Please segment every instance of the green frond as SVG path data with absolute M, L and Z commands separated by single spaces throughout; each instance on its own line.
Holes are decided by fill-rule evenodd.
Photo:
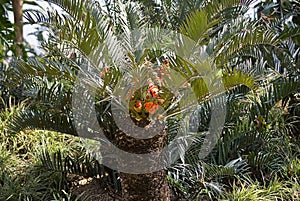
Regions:
M 36 129 L 56 131 L 59 132 L 73 135 L 77 135 L 76 130 L 73 126 L 71 117 L 67 114 L 60 113 L 52 114 L 46 111 L 38 111 L 27 110 L 20 112 L 19 116 L 14 117 L 10 124 L 11 125 L 8 125 L 9 130 L 13 133 L 17 133 L 23 130 L 32 130 Z
M 71 16 L 78 22 L 82 20 L 87 11 L 86 11 L 85 7 L 89 2 L 86 0 L 47 0 L 47 2 L 52 3 L 53 3 L 59 6 Z
M 113 22 L 114 21 L 118 33 L 120 33 L 126 35 L 129 33 L 129 30 L 134 30 L 140 28 L 146 23 L 146 19 L 143 18 L 145 17 L 142 11 L 141 3 L 132 1 L 124 2 L 123 2 L 119 0 L 115 6 L 114 10 L 118 13 L 114 16 Z
M 97 26 L 96 22 L 89 12 L 84 15 L 84 20 L 77 21 L 72 18 L 65 16 L 61 16 L 57 12 L 54 17 L 57 21 L 53 27 L 54 31 L 53 35 L 58 35 L 58 39 L 62 42 L 66 42 L 72 44 L 74 48 L 75 48 L 84 54 L 89 55 L 93 49 L 100 45 L 102 39 L 104 38 L 100 36 Z
M 287 27 L 289 28 L 285 28 L 284 31 L 281 32 L 278 38 L 282 40 L 285 40 L 291 38 L 298 37 L 299 39 L 300 31 L 300 27 Z
M 252 1 L 229 0 L 230 1 L 214 1 L 204 2 L 202 7 L 198 10 L 194 11 L 187 16 L 184 23 L 180 26 L 180 32 L 186 35 L 192 39 L 201 43 L 206 42 L 214 35 L 215 35 L 221 30 L 224 25 L 222 20 L 227 20 L 234 19 L 243 15 L 244 15 Z
M 74 81 L 76 76 L 76 74 L 75 74 L 77 66 L 69 60 L 62 60 L 60 61 L 55 58 L 28 58 L 27 62 L 20 60 L 11 62 L 14 67 L 13 71 L 14 73 L 13 81 L 20 82 L 30 78 L 38 76 L 39 77 L 43 77 L 54 78 L 65 79 L 70 81 Z
M 249 165 L 256 170 L 265 171 L 268 169 L 273 170 L 273 171 L 278 170 L 282 167 L 283 163 L 283 161 L 280 157 L 280 156 L 275 153 L 258 152 L 254 151 L 248 154 L 246 159 Z
M 205 40 L 208 36 L 207 33 L 209 28 L 211 28 L 211 26 L 212 25 L 208 24 L 207 13 L 204 11 L 200 9 L 199 11 L 196 11 L 192 13 L 187 16 L 186 20 L 180 28 L 180 33 L 187 35 L 189 37 L 195 41 L 199 41 L 200 38 L 205 38 Z
M 271 122 L 275 121 L 271 116 L 273 108 L 277 107 L 279 101 L 283 101 L 292 93 L 299 89 L 299 82 L 294 79 L 286 80 L 280 78 L 263 90 L 265 92 L 260 95 L 258 93 L 253 100 L 251 97 L 253 92 L 247 93 L 247 95 L 237 99 L 230 99 L 230 104 L 228 108 L 230 115 L 226 118 L 229 119 L 234 118 L 234 120 L 228 122 L 237 122 L 233 124 L 225 124 L 225 127 L 217 145 L 211 154 L 212 158 L 207 158 L 210 160 L 217 161 L 217 164 L 224 164 L 233 157 L 237 157 L 241 154 L 245 154 L 249 152 L 256 151 L 262 149 L 266 150 L 266 146 L 272 142 L 268 140 L 275 138 L 275 133 L 271 132 L 279 122 Z M 260 131 L 264 133 L 264 135 L 259 135 Z M 271 154 L 275 150 L 270 150 Z M 278 158 L 274 158 L 274 160 L 278 160 Z M 280 136 L 284 130 L 282 130 Z
M 33 9 L 29 9 L 23 10 L 23 14 L 24 18 L 29 22 L 27 23 L 34 24 L 40 24 L 49 23 L 51 20 L 51 13 L 49 11 L 45 12 L 40 5 L 39 8 L 40 10 Z
M 258 86 L 255 83 L 255 81 L 253 77 L 247 74 L 242 72 L 243 71 L 238 71 L 234 70 L 234 71 L 229 73 L 225 72 L 223 72 L 223 81 L 224 87 L 228 90 L 229 90 L 235 87 L 243 85 L 248 87 L 248 88 L 253 90 L 257 89 Z
M 177 183 L 173 183 L 180 191 L 185 192 L 189 199 L 194 200 L 199 200 L 203 195 L 207 195 L 212 198 L 213 197 L 218 197 L 224 193 L 225 185 L 221 183 L 223 180 L 236 179 L 247 182 L 247 174 L 249 174 L 249 167 L 246 162 L 240 158 L 231 161 L 223 166 L 204 163 L 198 163 L 191 165 L 178 164 L 177 166 L 172 167 L 169 171 L 170 178 L 174 179 Z
M 226 165 L 222 166 L 210 164 L 204 164 L 205 176 L 208 180 L 215 179 L 219 179 L 229 177 L 236 177 L 241 179 L 251 172 L 249 170 L 250 168 L 246 162 L 240 158 L 239 158 L 228 162 Z
M 220 93 L 224 93 L 227 91 L 233 90 L 235 88 L 241 86 L 245 86 L 252 90 L 256 90 L 258 86 L 255 83 L 255 81 L 253 77 L 245 73 L 242 73 L 242 71 L 234 71 L 230 73 L 226 73 L 224 70 L 223 75 L 223 77 L 218 80 L 218 77 L 217 79 L 212 76 L 211 76 L 209 81 L 206 80 L 208 79 L 202 78 L 194 79 L 191 83 L 192 88 L 195 95 L 200 101 L 205 100 L 209 97 L 213 97 L 220 94 Z M 221 86 L 209 87 L 207 86 L 212 85 L 212 84 L 214 80 L 218 81 L 222 80 Z
M 298 91 L 300 87 L 299 77 L 294 77 L 296 78 L 280 78 L 276 80 L 275 80 L 269 85 L 270 86 L 265 88 L 265 91 L 263 95 L 259 97 L 259 101 L 255 102 L 253 106 L 252 110 L 258 112 L 258 114 L 264 115 L 267 117 L 268 114 L 273 107 L 281 100 L 288 97 L 291 93 L 294 93 Z
M 207 13 L 209 17 L 209 21 L 213 21 L 216 19 L 220 19 L 224 20 L 233 19 L 246 13 L 249 8 L 249 5 L 255 1 L 253 0 L 220 0 L 218 1 L 204 1 L 204 8 L 203 8 Z
M 66 179 L 67 174 L 73 174 L 85 177 L 99 178 L 103 184 L 111 186 L 116 190 L 120 191 L 120 182 L 118 177 L 118 172 L 107 167 L 101 164 L 95 159 L 88 155 L 83 158 L 73 158 L 69 156 L 65 156 L 59 151 L 54 153 L 50 153 L 46 150 L 44 150 L 40 157 L 42 164 L 48 171 L 52 171 L 61 172 L 64 176 L 63 180 L 67 180 Z
M 72 123 L 71 109 L 72 91 L 72 87 L 62 82 L 51 82 L 43 80 L 43 84 L 38 83 L 33 85 L 30 83 L 24 90 L 24 94 L 26 91 L 28 95 L 31 96 L 30 100 L 30 104 L 25 107 L 27 108 L 19 112 L 19 114 L 15 115 L 8 126 L 11 132 L 16 133 L 22 130 L 43 129 L 56 131 L 73 135 L 77 135 Z
M 271 30 L 267 30 L 263 28 L 258 28 L 252 25 L 245 27 L 243 27 L 237 24 L 239 31 L 228 33 L 225 32 L 226 36 L 221 38 L 218 45 L 216 47 L 215 54 L 216 62 L 218 66 L 223 63 L 234 57 L 238 56 L 240 54 L 244 51 L 248 51 L 254 48 L 254 50 L 263 46 L 273 48 L 275 49 L 279 47 L 276 46 L 281 42 L 278 38 L 278 34 Z M 230 28 L 233 30 L 236 28 L 232 27 Z
M 235 157 L 237 157 L 236 153 L 237 155 L 242 150 L 247 148 L 247 146 L 251 145 L 256 139 L 254 133 L 252 136 L 253 130 L 253 129 L 250 121 L 246 119 L 247 120 L 239 121 L 233 125 L 229 124 L 225 125 L 225 127 L 221 137 L 218 142 L 212 155 L 216 157 L 212 160 L 216 160 L 217 164 L 225 164 L 230 160 Z
M 54 36 L 56 41 L 61 43 L 59 46 L 63 43 L 70 43 L 73 47 L 88 56 L 92 50 L 96 47 L 100 45 L 104 38 L 110 27 L 109 23 L 104 15 L 99 8 L 102 8 L 95 2 L 91 2 L 84 0 L 77 0 L 55 1 L 48 1 L 57 5 L 58 5 L 62 8 L 64 12 L 52 12 L 54 13 L 39 11 L 29 11 L 25 13 L 28 19 L 34 22 L 42 22 L 44 26 L 47 26 L 50 33 L 50 38 Z

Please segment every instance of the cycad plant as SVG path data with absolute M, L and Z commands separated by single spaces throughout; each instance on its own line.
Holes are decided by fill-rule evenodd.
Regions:
M 146 16 L 151 8 L 145 9 L 145 1 L 106 2 L 105 7 L 97 2 L 73 0 L 61 1 L 50 1 L 60 6 L 66 13 L 53 12 L 43 13 L 36 11 L 26 12 L 27 19 L 32 23 L 42 23 L 49 28 L 49 39 L 43 42 L 43 46 L 47 53 L 44 57 L 29 58 L 27 62 L 20 60 L 12 62 L 15 73 L 10 82 L 24 85 L 24 92 L 32 100 L 27 109 L 13 120 L 10 128 L 15 131 L 38 128 L 58 131 L 69 134 L 95 139 L 101 142 L 99 149 L 102 162 L 120 171 L 123 200 L 170 200 L 166 169 L 172 162 L 180 161 L 196 165 L 214 146 L 219 134 L 209 136 L 206 131 L 221 132 L 225 117 L 226 103 L 230 98 L 255 93 L 259 86 L 267 77 L 258 77 L 266 72 L 261 59 L 273 55 L 272 48 L 279 48 L 281 44 L 280 39 L 289 35 L 279 34 L 266 26 L 256 23 L 245 17 L 250 1 L 195 1 L 189 10 L 185 12 L 185 5 L 174 1 L 162 1 L 153 8 L 161 11 L 162 19 L 168 19 L 162 28 L 157 21 Z M 221 147 L 225 152 L 219 153 L 219 157 L 209 157 L 213 160 L 218 160 L 224 165 L 235 158 L 227 158 L 229 147 Z M 193 112 L 197 115 L 202 113 L 205 120 L 210 121 L 205 115 L 212 114 L 211 120 L 217 125 L 211 125 L 191 116 Z M 203 112 L 206 106 L 222 112 Z M 180 10 L 184 20 L 175 13 L 166 11 Z M 187 153 L 191 157 L 183 157 L 192 141 L 193 144 Z M 238 138 L 234 132 L 230 143 Z M 229 138 L 224 131 L 221 140 Z M 196 152 L 203 152 L 196 158 Z M 218 146 L 228 146 L 225 142 Z M 241 130 L 247 123 L 242 123 Z M 248 110 L 247 105 L 242 111 Z M 201 129 L 199 123 L 204 123 Z

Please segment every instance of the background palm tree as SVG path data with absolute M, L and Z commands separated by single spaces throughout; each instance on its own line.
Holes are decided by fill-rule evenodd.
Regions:
M 13 10 L 14 14 L 14 18 L 15 30 L 16 35 L 15 42 L 17 45 L 21 45 L 23 41 L 23 5 L 23 0 L 13 0 L 12 3 Z M 20 57 L 22 56 L 22 52 L 20 47 L 17 46 L 16 48 L 18 57 Z

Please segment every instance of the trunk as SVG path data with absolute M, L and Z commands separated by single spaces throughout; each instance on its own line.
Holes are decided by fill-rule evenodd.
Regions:
M 20 47 L 20 46 L 23 42 L 23 22 L 22 18 L 23 14 L 23 0 L 12 0 L 13 10 L 14 16 L 15 30 L 16 36 L 15 41 L 15 45 L 17 57 L 21 58 L 22 56 L 22 50 Z
M 134 174 L 120 173 L 122 192 L 122 197 L 124 201 L 170 201 L 170 195 L 168 183 L 166 179 L 167 174 L 165 170 L 161 170 L 156 172 L 144 174 Z
M 122 200 L 125 201 L 170 201 L 170 190 L 168 184 L 167 177 L 167 170 L 159 170 L 154 172 L 143 174 L 136 174 L 120 173 L 121 184 L 122 190 Z M 165 128 L 162 131 L 153 137 L 148 139 L 140 139 L 134 138 L 119 130 L 113 135 L 111 136 L 110 140 L 119 148 L 127 152 L 138 154 L 141 154 L 141 159 L 144 154 L 156 152 L 160 152 L 163 148 L 166 143 L 167 137 L 167 133 Z M 141 121 L 135 123 L 140 127 L 145 127 L 149 122 Z M 158 128 L 161 124 L 157 121 L 153 126 Z M 135 164 L 140 165 L 141 161 L 130 161 Z M 124 161 L 119 161 L 119 163 L 126 164 L 126 160 L 124 157 Z M 143 132 L 147 132 L 147 129 L 143 129 Z M 151 160 L 157 161 L 155 157 Z

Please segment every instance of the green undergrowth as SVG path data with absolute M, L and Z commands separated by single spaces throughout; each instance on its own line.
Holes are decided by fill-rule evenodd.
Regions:
M 84 155 L 85 151 L 82 145 L 80 138 L 49 131 L 35 130 L 29 130 L 23 131 L 17 134 L 10 134 L 7 127 L 13 115 L 17 115 L 18 111 L 25 107 L 24 104 L 14 105 L 12 99 L 9 106 L 1 110 L 0 117 L 0 201 L 9 200 L 13 201 L 16 200 L 54 200 L 60 198 L 67 200 L 66 196 L 58 197 L 61 195 L 65 195 L 62 180 L 63 175 L 58 171 L 53 171 L 46 168 L 45 167 L 41 160 L 42 154 L 46 152 L 53 153 L 60 152 L 65 156 L 76 157 L 79 155 Z
M 17 135 L 6 135 L 2 132 L 0 136 L 0 200 L 51 200 L 55 194 L 61 194 L 64 189 L 63 178 L 64 175 L 59 171 L 55 171 L 47 169 L 42 162 L 41 159 L 42 154 L 46 151 L 52 153 L 60 152 L 64 155 L 76 157 L 85 153 L 81 145 L 79 138 L 68 136 L 53 132 L 45 131 L 25 131 L 27 132 L 22 132 Z
M 10 200 L 13 201 L 55 201 L 61 200 L 65 201 L 84 200 L 89 200 L 87 195 L 83 194 L 74 196 L 69 189 L 69 184 L 66 180 L 66 172 L 85 175 L 89 174 L 94 176 L 104 173 L 98 168 L 100 167 L 90 155 L 87 149 L 87 145 L 92 146 L 95 142 L 68 135 L 50 131 L 36 130 L 24 130 L 17 134 L 11 134 L 7 128 L 12 117 L 25 107 L 25 103 L 15 105 L 12 103 L 0 111 L 0 201 Z M 300 200 L 300 159 L 298 158 L 300 151 L 296 151 L 295 143 L 293 154 L 289 154 L 284 161 L 280 163 L 272 169 L 273 166 L 267 165 L 265 169 L 260 165 L 256 165 L 257 169 L 253 168 L 246 156 L 233 160 L 225 165 L 218 165 L 207 163 L 189 168 L 185 167 L 178 167 L 178 177 L 174 176 L 174 171 L 172 178 L 168 180 L 185 196 L 187 200 L 226 200 L 247 201 Z M 109 181 L 115 189 L 119 187 L 117 176 L 112 171 L 110 175 L 112 179 Z M 259 160 L 267 164 L 266 159 L 254 159 L 255 164 Z M 261 177 L 256 176 L 261 174 Z

